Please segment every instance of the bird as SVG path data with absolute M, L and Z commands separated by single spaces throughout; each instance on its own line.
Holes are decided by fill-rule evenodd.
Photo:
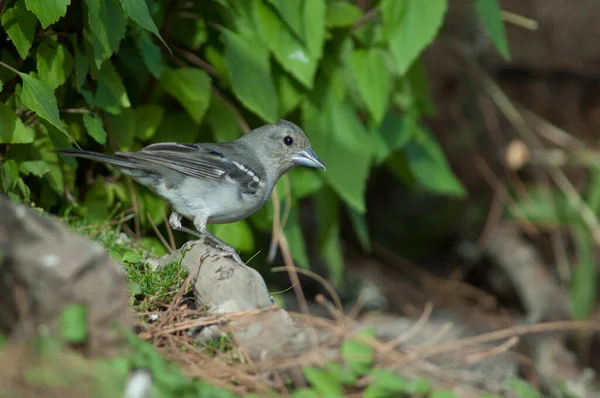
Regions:
M 92 160 L 112 165 L 139 183 L 146 186 L 171 205 L 169 224 L 173 229 L 194 235 L 219 250 L 222 255 L 233 257 L 238 262 L 244 263 L 235 250 L 207 230 L 207 224 L 227 224 L 247 218 L 263 207 L 269 198 L 276 183 L 286 173 L 297 166 L 326 170 L 326 166 L 315 153 L 305 132 L 295 123 L 284 120 L 261 126 L 232 141 L 216 143 L 181 143 L 167 142 L 150 144 L 135 152 L 117 152 L 111 155 L 71 148 L 56 150 L 62 155 Z M 182 226 L 183 217 L 192 221 L 196 231 Z

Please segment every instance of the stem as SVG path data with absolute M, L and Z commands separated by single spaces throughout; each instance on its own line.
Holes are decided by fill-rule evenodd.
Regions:
M 59 112 L 64 113 L 79 113 L 83 114 L 84 113 L 93 114 L 94 112 L 88 109 L 84 108 L 67 108 L 65 109 L 59 109 Z
M 0 62 L 0 66 L 2 66 L 15 73 L 16 74 L 20 74 L 20 72 L 9 65 L 1 61 Z
M 225 98 L 225 96 L 219 92 L 219 91 L 214 85 L 211 86 L 211 90 L 214 96 L 215 96 L 225 104 L 234 114 L 238 122 L 244 133 L 248 133 L 251 129 L 241 114 L 235 106 L 235 105 Z
M 206 71 L 215 77 L 219 77 L 218 73 L 215 68 L 205 61 L 196 55 L 182 48 L 172 45 L 173 49 L 181 54 L 187 61 L 200 68 Z

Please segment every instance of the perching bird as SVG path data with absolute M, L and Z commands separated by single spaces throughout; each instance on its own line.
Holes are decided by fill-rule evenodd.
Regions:
M 136 152 L 117 152 L 113 156 L 92 152 L 73 149 L 62 149 L 57 151 L 65 155 L 89 159 L 113 165 L 169 202 L 173 208 L 168 222 L 173 229 L 183 231 L 212 241 L 213 245 L 242 262 L 235 250 L 207 231 L 206 225 L 231 223 L 248 217 L 261 208 L 269 198 L 278 179 L 297 165 L 325 169 L 325 165 L 312 150 L 310 142 L 301 128 L 292 122 L 281 120 L 276 123 L 262 126 L 231 142 L 190 144 L 174 143 L 154 143 Z M 192 220 L 199 234 L 183 226 L 181 222 L 182 216 Z

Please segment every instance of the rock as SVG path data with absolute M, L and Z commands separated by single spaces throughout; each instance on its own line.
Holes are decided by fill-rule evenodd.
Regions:
M 52 332 L 58 332 L 60 314 L 65 307 L 72 304 L 82 304 L 87 306 L 89 338 L 85 346 L 86 352 L 92 355 L 108 356 L 126 347 L 124 336 L 115 326 L 119 325 L 127 329 L 132 329 L 136 319 L 129 305 L 128 286 L 122 267 L 111 259 L 100 245 L 70 231 L 60 222 L 23 205 L 12 203 L 6 196 L 0 195 L 0 314 L 0 330 L 15 340 L 25 340 L 34 336 L 42 329 L 48 328 Z

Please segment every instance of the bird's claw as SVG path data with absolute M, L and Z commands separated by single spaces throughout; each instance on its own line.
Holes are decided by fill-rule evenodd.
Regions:
M 200 259 L 201 264 L 205 260 L 210 257 L 231 257 L 235 261 L 241 264 L 245 264 L 238 254 L 233 248 L 227 247 L 219 247 L 217 248 L 210 248 L 206 250 L 202 255 Z

